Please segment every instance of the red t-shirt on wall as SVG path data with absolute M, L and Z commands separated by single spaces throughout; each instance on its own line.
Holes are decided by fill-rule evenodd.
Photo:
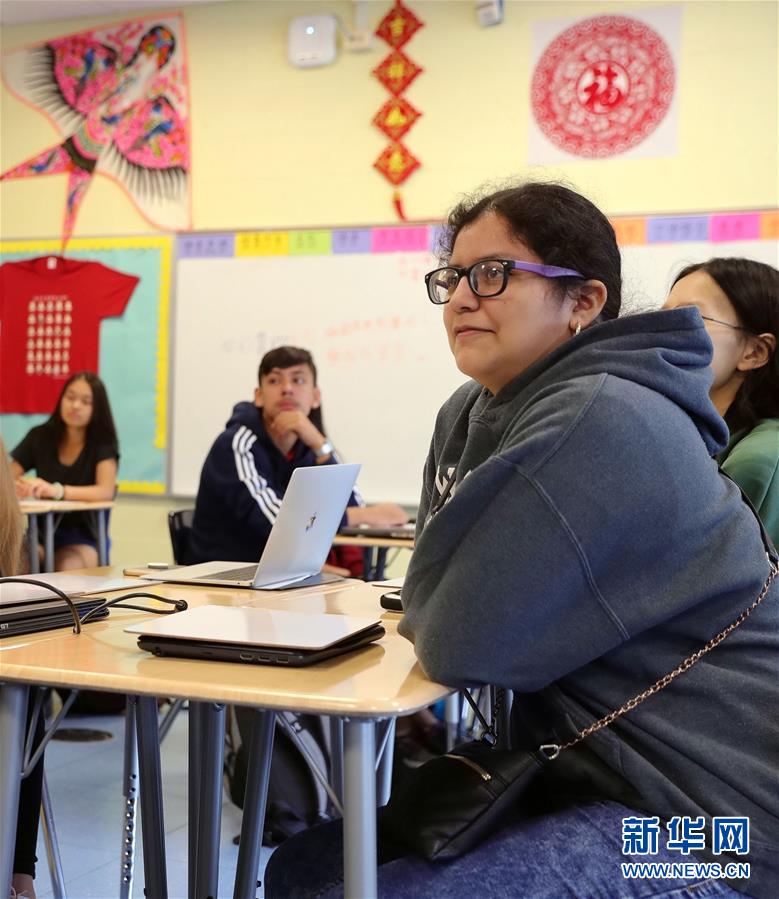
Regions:
M 0 413 L 51 413 L 65 383 L 71 374 L 83 370 L 98 372 L 100 324 L 103 318 L 122 315 L 140 278 L 108 268 L 100 263 L 46 256 L 17 262 L 9 262 L 0 266 Z

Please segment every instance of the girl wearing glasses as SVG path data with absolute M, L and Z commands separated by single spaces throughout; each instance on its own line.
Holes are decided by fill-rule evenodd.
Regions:
M 776 350 L 779 337 L 779 271 L 768 264 L 742 258 L 714 258 L 706 262 L 688 266 L 676 277 L 665 307 L 696 306 L 700 311 L 713 345 L 711 400 L 728 425 L 731 435 L 727 448 L 717 455 L 722 467 L 745 491 L 755 506 L 775 544 L 779 544 L 779 354 Z
M 442 308 L 443 324 L 457 367 L 471 379 L 453 394 L 438 414 L 424 473 L 416 545 L 402 591 L 401 634 L 413 642 L 422 667 L 431 679 L 456 688 L 490 684 L 514 690 L 511 730 L 515 748 L 564 743 L 671 672 L 752 604 L 772 571 L 755 516 L 710 459 L 727 443 L 727 429 L 709 399 L 711 345 L 697 308 L 676 309 L 620 318 L 620 252 L 608 219 L 585 197 L 556 184 L 532 183 L 464 201 L 451 212 L 445 232 L 442 266 L 427 277 L 427 298 Z M 724 645 L 638 706 L 549 762 L 506 826 L 461 858 L 436 864 L 410 854 L 402 843 L 402 821 L 391 844 L 385 830 L 379 845 L 379 894 L 387 896 L 620 897 L 773 896 L 779 877 L 779 796 L 776 785 L 779 642 L 779 581 L 774 580 L 761 604 Z M 341 889 L 338 826 L 326 824 L 282 845 L 266 867 L 266 896 L 337 896 Z M 708 869 L 649 872 L 645 879 L 622 874 L 623 862 L 750 861 L 750 880 L 719 879 Z M 746 855 L 718 854 L 713 831 L 715 817 L 749 818 L 751 844 Z M 681 845 L 676 838 L 693 827 L 697 837 Z

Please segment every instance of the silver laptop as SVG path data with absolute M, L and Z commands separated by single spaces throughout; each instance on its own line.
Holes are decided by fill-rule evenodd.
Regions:
M 293 472 L 276 519 L 258 564 L 237 562 L 215 561 L 154 573 L 154 580 L 177 583 L 265 589 L 280 589 L 315 585 L 342 579 L 334 575 L 323 574 L 321 570 L 327 557 L 360 469 L 360 464 L 337 464 L 296 468 Z
M 362 647 L 383 637 L 384 629 L 377 618 L 239 607 L 205 605 L 156 620 L 148 620 L 125 628 L 126 632 L 139 635 L 138 647 L 159 656 L 295 666 L 307 665 Z
M 109 577 L 97 575 L 83 575 L 64 572 L 48 572 L 21 576 L 19 577 L 54 586 L 72 598 L 87 594 L 104 593 L 131 588 L 138 589 L 138 578 Z M 7 606 L 35 601 L 56 600 L 57 594 L 43 586 L 30 583 L 0 583 L 0 608 Z

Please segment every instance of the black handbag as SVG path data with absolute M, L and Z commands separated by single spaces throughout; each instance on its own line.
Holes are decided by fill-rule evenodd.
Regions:
M 497 749 L 486 739 L 461 744 L 446 754 L 429 760 L 409 774 L 400 790 L 393 791 L 388 805 L 380 811 L 378 822 L 381 839 L 431 860 L 450 860 L 465 854 L 498 829 L 511 814 L 520 798 L 548 760 L 544 752 L 517 751 Z
M 462 691 L 487 729 L 483 739 L 462 744 L 444 755 L 431 759 L 409 774 L 401 787 L 393 792 L 386 807 L 379 812 L 378 825 L 381 840 L 432 861 L 448 861 L 465 854 L 503 826 L 541 770 L 565 751 L 614 721 L 666 686 L 722 641 L 746 619 L 767 594 L 771 583 L 778 574 L 776 551 L 768 553 L 772 568 L 760 593 L 749 608 L 701 648 L 643 692 L 581 731 L 566 744 L 546 744 L 533 751 L 495 749 L 495 725 L 498 715 L 498 699 L 493 710 L 492 723 L 487 724 L 468 692 Z

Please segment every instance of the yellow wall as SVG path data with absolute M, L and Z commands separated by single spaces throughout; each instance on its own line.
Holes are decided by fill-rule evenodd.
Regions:
M 386 140 L 369 122 L 388 95 L 370 73 L 387 51 L 377 39 L 371 52 L 360 54 L 341 53 L 333 66 L 295 70 L 286 59 L 286 32 L 291 17 L 312 12 L 333 12 L 352 25 L 355 11 L 350 2 L 277 2 L 248 0 L 185 8 L 192 108 L 194 227 L 200 230 L 359 224 L 392 221 L 391 186 L 370 167 Z M 764 207 L 778 204 L 778 138 L 777 2 L 682 2 L 678 155 L 665 159 L 631 159 L 577 162 L 543 172 L 566 177 L 612 214 Z M 406 140 L 423 165 L 403 187 L 407 215 L 421 219 L 439 218 L 458 194 L 487 180 L 526 171 L 533 21 L 638 9 L 641 3 L 507 1 L 505 24 L 488 30 L 478 26 L 471 0 L 408 0 L 425 24 L 405 49 L 425 70 L 406 94 L 423 115 Z M 3 238 L 59 236 L 65 185 L 64 175 L 1 184 Z M 152 229 L 113 183 L 99 178 L 87 194 L 77 222 L 76 235 L 149 233 Z M 4 170 L 58 140 L 53 126 L 2 89 L 0 161 Z M 97 18 L 4 29 L 3 51 L 105 22 Z M 369 25 L 374 27 L 391 3 L 369 3 Z
M 381 223 L 394 220 L 388 183 L 370 167 L 386 141 L 369 122 L 388 95 L 370 73 L 387 51 L 378 40 L 369 54 L 340 54 L 334 66 L 298 71 L 286 61 L 286 29 L 291 17 L 312 12 L 333 12 L 352 25 L 355 7 L 347 1 L 277 2 L 245 0 L 185 8 L 192 108 L 194 226 L 200 230 Z M 567 177 L 613 214 L 765 207 L 778 205 L 778 143 L 777 6 L 776 2 L 683 2 L 679 108 L 679 154 L 673 158 L 577 162 L 547 173 Z M 424 165 L 402 188 L 409 217 L 425 219 L 439 218 L 458 194 L 485 181 L 526 171 L 532 22 L 637 9 L 641 4 L 593 2 L 506 2 L 506 23 L 490 30 L 478 27 L 471 0 L 408 0 L 427 25 L 410 41 L 406 52 L 425 69 L 406 95 L 423 114 L 406 141 Z M 4 238 L 57 238 L 60 232 L 65 185 L 64 175 L 4 183 L 0 187 L 0 229 Z M 175 501 L 121 497 L 112 521 L 113 561 L 125 565 L 170 558 L 165 514 Z M 59 140 L 51 124 L 3 89 L 0 95 L 0 165 L 4 170 Z M 76 236 L 148 233 L 153 230 L 112 182 L 98 178 L 87 194 L 77 222 Z M 106 17 L 4 29 L 1 42 L 3 51 L 105 23 Z M 373 29 L 391 2 L 370 3 L 369 24 Z M 401 554 L 391 573 L 400 574 L 408 559 Z

